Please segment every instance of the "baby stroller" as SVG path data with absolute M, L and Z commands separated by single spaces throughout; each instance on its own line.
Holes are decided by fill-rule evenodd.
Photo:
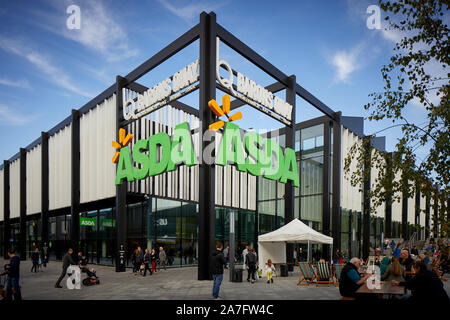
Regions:
M 99 278 L 98 278 L 94 269 L 89 270 L 89 268 L 85 266 L 81 268 L 81 272 L 87 274 L 87 277 L 82 281 L 83 285 L 88 286 L 97 285 L 95 284 L 100 284 Z

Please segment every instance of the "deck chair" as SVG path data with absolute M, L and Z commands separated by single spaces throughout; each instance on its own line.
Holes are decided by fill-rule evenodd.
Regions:
M 339 286 L 339 282 L 341 275 L 342 269 L 344 268 L 345 264 L 335 264 L 334 267 L 334 283 L 335 287 L 337 287 Z
M 321 286 L 330 286 L 331 283 L 333 278 L 330 265 L 330 262 L 318 262 L 316 266 L 316 287 Z
M 298 263 L 300 270 L 299 280 L 297 284 L 297 285 L 309 285 L 315 283 L 316 276 L 313 268 L 311 263 L 309 262 L 298 262 Z M 303 284 L 303 282 L 306 282 L 306 284 Z
M 434 271 L 441 281 L 448 281 L 448 279 L 444 278 L 439 271 L 438 266 L 434 265 L 436 266 L 432 266 L 433 271 Z

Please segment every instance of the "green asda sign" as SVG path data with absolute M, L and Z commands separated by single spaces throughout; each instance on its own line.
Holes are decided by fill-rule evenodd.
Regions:
M 96 218 L 90 218 L 84 217 L 80 217 L 80 226 L 88 226 L 95 227 L 96 225 Z
M 113 228 L 117 225 L 116 224 L 115 220 L 111 219 L 101 219 L 101 227 L 108 228 Z
M 290 148 L 285 148 L 284 152 L 280 145 L 274 141 L 267 139 L 252 131 L 246 133 L 243 142 L 239 128 L 235 123 L 228 122 L 225 126 L 220 146 L 216 153 L 215 163 L 218 165 L 235 164 L 238 171 L 247 172 L 255 176 L 259 176 L 284 183 L 290 179 L 295 187 L 299 187 L 299 179 L 295 151 Z M 172 139 L 165 133 L 158 133 L 146 139 L 142 139 L 136 142 L 131 153 L 128 146 L 121 149 L 119 157 L 116 178 L 116 185 L 120 184 L 125 177 L 129 182 L 172 171 L 179 165 L 183 163 L 188 166 L 195 165 L 194 148 L 192 141 L 191 133 L 188 123 L 181 123 L 175 127 Z M 160 152 L 158 157 L 158 147 Z

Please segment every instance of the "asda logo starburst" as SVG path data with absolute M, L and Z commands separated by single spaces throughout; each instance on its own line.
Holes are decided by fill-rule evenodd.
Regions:
M 219 117 L 226 116 L 229 122 L 232 122 L 243 118 L 241 112 L 237 112 L 234 114 L 230 116 L 228 115 L 230 111 L 230 96 L 227 94 L 222 97 L 222 108 L 219 106 L 215 99 L 213 99 L 208 102 L 208 105 L 213 112 Z M 213 123 L 209 126 L 209 130 L 213 131 L 217 131 L 225 125 L 225 121 L 220 120 Z
M 123 147 L 127 146 L 132 139 L 133 138 L 133 134 L 128 133 L 125 137 L 125 129 L 121 128 L 119 130 L 119 143 L 115 141 L 112 141 L 112 147 L 113 147 L 117 150 L 115 154 L 112 159 L 113 164 L 114 163 L 117 163 L 120 155 L 120 149 Z

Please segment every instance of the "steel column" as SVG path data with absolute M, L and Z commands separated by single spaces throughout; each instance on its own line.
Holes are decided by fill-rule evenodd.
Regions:
M 285 127 L 286 131 L 285 138 L 285 147 L 295 150 L 295 138 L 296 96 L 295 92 L 296 76 L 292 74 L 288 79 L 288 86 L 286 89 L 286 102 L 292 105 L 291 117 L 292 121 L 292 125 Z M 287 180 L 285 187 L 285 194 L 284 199 L 285 203 L 284 216 L 285 224 L 291 222 L 295 217 L 295 191 L 292 180 Z M 292 243 L 286 243 L 286 255 L 287 263 L 294 263 L 293 253 L 294 247 Z M 297 161 L 295 161 L 295 166 L 297 166 Z
M 322 179 L 323 187 L 323 194 L 322 205 L 323 209 L 322 216 L 322 233 L 325 235 L 330 236 L 330 180 L 331 182 L 330 175 L 330 139 L 330 120 L 326 120 L 324 124 L 324 148 L 323 155 L 324 159 L 323 168 L 323 181 Z M 329 245 L 323 244 L 322 257 L 326 258 L 328 254 L 329 250 Z
M 48 246 L 48 223 L 49 201 L 49 150 L 48 146 L 49 138 L 49 134 L 46 132 L 41 132 L 41 188 L 41 248 L 44 244 Z
M 121 184 L 116 187 L 116 211 L 115 209 L 116 217 L 116 251 L 116 272 L 121 272 L 125 271 L 124 264 L 121 264 L 121 257 L 127 257 L 127 208 L 126 204 L 127 198 L 127 180 L 122 180 Z M 123 116 L 122 109 L 122 104 L 123 96 L 122 89 L 127 83 L 126 79 L 118 75 L 116 78 L 116 141 L 119 141 L 119 131 Z
M 210 142 L 203 140 L 203 134 L 209 129 L 209 125 L 214 121 L 213 114 L 207 105 L 209 101 L 216 98 L 216 35 L 216 15 L 213 13 L 207 14 L 203 11 L 200 16 L 200 76 L 199 99 L 199 111 L 201 127 L 200 138 L 200 143 L 201 149 L 200 154 L 199 177 L 199 192 L 198 235 L 199 242 L 198 257 L 198 280 L 208 280 L 212 279 L 210 272 L 210 255 L 215 247 L 215 167 L 203 162 L 203 151 Z
M 4 216 L 4 243 L 3 241 L 4 249 L 4 258 L 8 260 L 8 250 L 10 247 L 11 230 L 10 225 L 10 168 L 10 164 L 8 160 L 4 160 L 3 167 L 3 188 L 4 192 L 3 194 L 4 200 L 3 204 Z
M 20 229 L 19 246 L 20 260 L 26 260 L 26 236 L 27 232 L 26 223 L 26 149 L 20 147 L 20 172 L 19 176 L 20 182 Z
M 78 110 L 72 109 L 71 142 L 71 154 L 72 158 L 71 165 L 71 178 L 72 182 L 71 191 L 71 245 L 74 252 L 78 252 L 80 236 L 80 226 L 79 211 L 80 203 L 80 113 Z
M 335 115 L 335 121 L 333 121 L 333 155 L 332 194 L 332 228 L 333 244 L 333 248 L 341 250 L 341 213 L 340 198 L 341 184 L 340 186 L 341 178 L 341 124 L 340 122 L 341 112 L 337 112 Z

